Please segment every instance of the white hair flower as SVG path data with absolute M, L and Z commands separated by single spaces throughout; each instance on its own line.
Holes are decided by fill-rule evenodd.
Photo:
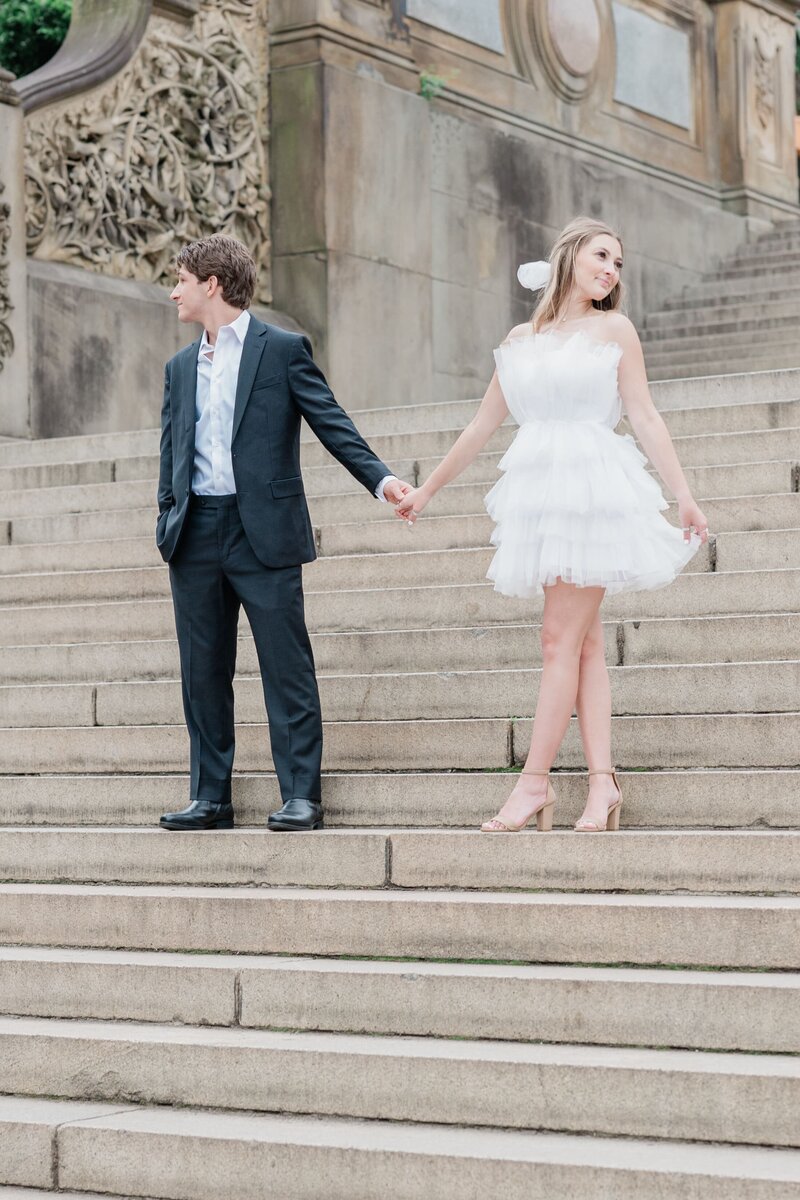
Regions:
M 551 264 L 547 261 L 536 261 L 522 264 L 518 269 L 517 277 L 522 286 L 530 290 L 536 291 L 546 286 L 551 276 Z

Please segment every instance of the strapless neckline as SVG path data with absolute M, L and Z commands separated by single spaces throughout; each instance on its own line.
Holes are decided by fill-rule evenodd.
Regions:
M 564 346 L 577 339 L 581 339 L 590 346 L 600 348 L 613 347 L 622 354 L 624 349 L 618 342 L 611 340 L 603 340 L 592 337 L 583 330 L 563 331 L 556 328 L 545 329 L 507 339 L 501 344 L 506 346 L 528 342 L 534 342 L 539 339 L 546 338 L 554 339 Z

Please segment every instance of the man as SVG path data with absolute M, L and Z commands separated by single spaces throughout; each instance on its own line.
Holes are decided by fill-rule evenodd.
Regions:
M 190 737 L 190 804 L 161 818 L 163 828 L 189 830 L 234 827 L 230 782 L 235 749 L 233 688 L 239 607 L 244 606 L 253 634 L 264 688 L 272 752 L 283 804 L 267 821 L 272 830 L 306 830 L 323 828 L 320 783 L 322 727 L 313 656 L 304 617 L 302 565 L 317 557 L 298 459 L 302 416 L 325 446 L 370 492 L 397 503 L 408 490 L 373 453 L 334 398 L 304 336 L 263 323 L 248 312 L 256 281 L 255 263 L 244 245 L 232 237 L 217 235 L 185 246 L 176 258 L 178 282 L 171 295 L 181 321 L 202 323 L 204 335 L 172 358 L 166 366 L 161 439 L 156 542 L 169 567 L 180 655 L 184 711 Z

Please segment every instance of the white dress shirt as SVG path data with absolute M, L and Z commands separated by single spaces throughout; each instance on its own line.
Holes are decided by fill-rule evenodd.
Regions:
M 198 354 L 196 400 L 195 455 L 191 491 L 201 495 L 223 495 L 236 493 L 231 454 L 232 430 L 236 390 L 244 340 L 250 323 L 250 313 L 245 309 L 232 323 L 219 329 L 215 344 L 211 344 L 204 329 Z
M 231 495 L 237 491 L 233 473 L 231 449 L 235 398 L 244 340 L 250 323 L 250 313 L 245 309 L 231 324 L 220 327 L 215 344 L 211 344 L 204 329 L 198 355 L 196 397 L 195 452 L 191 491 L 200 495 Z M 385 503 L 384 487 L 396 476 L 388 475 L 376 486 L 375 495 Z

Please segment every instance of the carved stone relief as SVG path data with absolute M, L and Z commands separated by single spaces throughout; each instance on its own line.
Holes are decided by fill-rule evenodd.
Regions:
M 782 30 L 780 21 L 762 12 L 753 36 L 752 49 L 752 80 L 753 90 L 752 101 L 755 118 L 753 130 L 759 146 L 759 155 L 765 162 L 778 163 L 781 155 L 780 122 L 780 48 Z
M 270 253 L 267 139 L 267 0 L 203 0 L 188 30 L 163 17 L 151 17 L 143 43 L 129 63 L 112 81 L 84 95 L 34 112 L 26 122 L 27 249 L 33 257 L 67 262 L 114 276 L 169 283 L 174 252 L 181 243 L 219 231 L 239 236 L 253 251 L 259 265 L 259 301 L 270 302 L 269 269 Z
M 10 296 L 10 289 L 8 247 L 11 234 L 10 218 L 11 214 L 10 204 L 0 199 L 0 371 L 3 370 L 5 360 L 10 357 L 14 349 L 14 338 L 6 321 L 13 311 Z M 0 180 L 0 197 L 5 190 L 5 186 Z

